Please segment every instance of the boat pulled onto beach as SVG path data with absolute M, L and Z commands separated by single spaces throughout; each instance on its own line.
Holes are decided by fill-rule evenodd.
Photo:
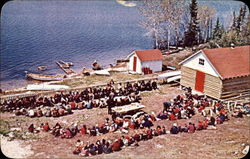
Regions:
M 26 71 L 25 70 L 26 76 L 26 77 L 32 79 L 42 81 L 58 81 L 63 79 L 64 77 L 61 75 L 47 75 L 41 74 L 29 73 Z
M 47 67 L 45 66 L 38 66 L 37 69 L 41 71 L 43 71 L 47 70 Z

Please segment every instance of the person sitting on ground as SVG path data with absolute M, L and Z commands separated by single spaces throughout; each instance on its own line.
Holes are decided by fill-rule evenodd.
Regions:
M 203 129 L 207 129 L 209 121 L 206 117 L 203 122 Z
M 163 134 L 162 131 L 161 127 L 158 125 L 156 129 L 158 135 L 162 135 Z
M 147 128 L 146 132 L 147 136 L 147 139 L 152 139 L 152 135 L 153 137 L 152 133 L 152 129 L 151 128 Z
M 14 111 L 16 116 L 22 115 L 21 110 L 20 112 L 19 108 L 18 108 Z
M 90 146 L 88 150 L 89 152 L 89 156 L 93 156 L 97 154 L 96 153 L 97 148 L 94 144 L 90 144 Z
M 97 135 L 96 128 L 94 125 L 90 130 L 90 136 L 96 136 Z
M 116 139 L 112 145 L 112 151 L 120 151 L 121 149 L 121 142 L 120 144 L 119 140 Z
M 188 127 L 186 123 L 183 128 L 182 126 L 179 130 L 181 131 L 179 132 L 188 132 Z
M 28 128 L 28 130 L 30 133 L 34 133 L 35 128 L 34 125 L 35 124 L 31 124 Z
M 80 129 L 80 133 L 83 135 L 87 134 L 87 130 L 86 125 L 82 125 L 84 126 Z
M 177 125 L 177 123 L 174 123 L 170 130 L 170 133 L 173 134 L 178 134 L 179 133 L 179 129 Z
M 108 154 L 112 152 L 112 147 L 111 142 L 107 141 L 108 142 L 103 143 L 103 152 L 106 154 Z
M 177 119 L 173 112 L 169 114 L 169 120 L 177 120 Z
M 59 113 L 57 108 L 54 107 L 52 110 L 51 115 L 54 117 L 59 117 Z
M 70 129 L 68 128 L 67 127 L 64 131 L 64 135 L 66 139 L 67 138 L 68 139 L 73 137 L 74 136 Z
M 62 128 L 60 124 L 58 123 L 56 123 L 56 124 L 53 128 L 51 133 L 56 137 L 58 137 L 60 134 L 60 132 Z
M 215 122 L 216 120 L 212 115 L 208 124 L 209 125 L 215 126 Z
M 76 148 L 73 150 L 73 154 L 80 154 L 83 148 L 83 142 L 79 140 L 78 139 L 75 145 Z
M 37 113 L 37 117 L 42 117 L 43 115 L 41 108 L 38 108 Z
M 58 112 L 60 117 L 61 116 L 62 116 L 66 114 L 64 109 L 63 108 L 59 108 Z
M 195 125 L 193 123 L 189 122 L 188 131 L 190 133 L 194 133 L 196 128 L 195 129 Z
M 159 113 L 157 116 L 157 118 L 163 120 L 163 119 L 167 119 L 168 117 L 168 115 L 165 109 L 164 111 Z
M 203 122 L 200 120 L 198 121 L 197 130 L 202 130 L 204 125 L 203 126 Z
M 46 122 L 43 126 L 43 131 L 48 132 L 50 129 L 48 122 Z
M 142 122 L 142 126 L 145 127 L 151 128 L 149 127 L 153 126 L 153 124 L 150 118 L 146 117 L 145 116 Z
M 97 154 L 102 154 L 103 152 L 103 148 L 101 143 L 100 140 L 97 140 L 96 142 Z
M 35 111 L 32 109 L 31 108 L 28 112 L 28 116 L 31 117 L 35 117 Z
M 235 112 L 232 114 L 233 117 L 238 118 L 243 118 L 243 113 L 241 109 L 237 111 L 233 111 Z

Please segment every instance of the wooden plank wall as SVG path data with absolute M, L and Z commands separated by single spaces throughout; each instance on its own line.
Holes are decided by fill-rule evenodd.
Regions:
M 206 94 L 212 97 L 219 98 L 221 97 L 222 87 L 222 82 L 220 78 L 218 77 L 213 76 L 208 74 L 205 74 L 204 92 Z
M 193 90 L 195 87 L 196 71 L 192 69 L 188 68 L 184 66 L 181 66 L 181 77 L 180 84 L 183 86 L 187 87 L 191 87 Z
M 231 94 L 236 95 L 240 95 L 240 94 L 249 92 L 250 88 L 250 76 L 243 76 L 245 77 L 241 77 L 228 79 L 223 80 L 222 96 L 226 96 Z
M 216 98 L 220 98 L 221 97 L 222 83 L 222 82 L 219 77 L 217 77 L 207 74 L 205 74 L 204 89 L 204 94 L 205 94 L 212 97 Z M 196 70 L 191 69 L 184 66 L 182 66 L 181 69 L 181 78 L 180 83 L 181 85 L 187 87 L 191 87 L 192 89 L 196 89 L 195 88 Z

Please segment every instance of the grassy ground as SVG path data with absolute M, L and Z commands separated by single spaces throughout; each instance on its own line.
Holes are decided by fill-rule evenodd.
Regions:
M 134 75 L 126 73 L 116 72 L 111 72 L 111 76 L 100 76 L 96 75 L 84 76 L 78 78 L 72 79 L 65 79 L 61 82 L 57 82 L 57 84 L 64 84 L 69 86 L 73 88 L 76 87 L 82 87 L 92 85 L 106 84 L 107 83 L 112 79 L 116 82 L 118 81 L 121 82 L 129 80 L 132 80 L 140 78 L 149 77 L 154 75 L 149 75 L 145 76 L 141 75 Z

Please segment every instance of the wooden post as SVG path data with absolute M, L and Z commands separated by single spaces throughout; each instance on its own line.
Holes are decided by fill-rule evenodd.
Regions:
M 210 111 L 210 116 L 213 116 L 213 110 L 212 109 L 208 110 Z
M 229 112 L 231 112 L 230 105 L 230 101 L 228 101 L 227 104 L 227 108 Z
M 237 101 L 235 101 L 233 109 L 235 109 L 237 105 Z
M 212 100 L 212 108 L 215 104 L 215 100 Z

